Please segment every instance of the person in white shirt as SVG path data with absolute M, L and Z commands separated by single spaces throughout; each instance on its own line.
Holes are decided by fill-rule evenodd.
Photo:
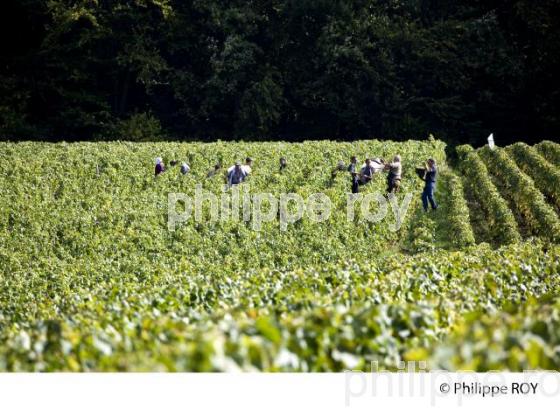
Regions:
M 385 167 L 385 164 L 383 160 L 379 158 L 375 158 L 371 160 L 371 164 L 373 167 L 376 173 L 379 172 L 383 171 Z
M 241 167 L 247 176 L 251 174 L 252 170 L 252 166 L 253 162 L 252 158 L 248 157 L 247 157 L 244 165 L 241 165 Z M 234 165 L 227 169 L 228 176 L 230 172 L 233 171 L 236 165 Z
M 247 157 L 245 163 L 245 164 L 243 167 L 245 172 L 249 175 L 251 174 L 252 170 L 253 161 L 251 157 Z
M 388 184 L 387 193 L 397 193 L 399 189 L 401 180 L 402 168 L 401 158 L 400 155 L 396 155 L 390 163 L 386 164 L 385 168 L 389 171 L 387 182 Z
M 189 165 L 185 162 L 182 162 L 180 170 L 181 174 L 186 175 L 188 172 L 189 174 L 190 169 Z
M 161 174 L 165 171 L 165 165 L 163 160 L 161 157 L 157 157 L 155 161 L 156 165 L 155 166 L 155 176 L 157 176 Z
M 230 168 L 231 170 L 232 171 L 228 170 L 227 179 L 227 183 L 229 187 L 242 183 L 248 175 L 239 161 L 234 165 L 234 166 Z

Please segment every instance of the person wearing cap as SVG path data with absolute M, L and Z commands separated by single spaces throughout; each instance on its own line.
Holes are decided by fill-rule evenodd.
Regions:
M 181 174 L 186 175 L 189 171 L 190 173 L 190 168 L 188 164 L 185 162 L 184 161 L 181 165 L 180 170 Z
M 227 178 L 227 182 L 229 187 L 242 183 L 248 175 L 244 169 L 239 160 L 235 164 L 231 169 L 231 171 L 228 171 Z
M 157 157 L 155 161 L 156 165 L 155 166 L 155 176 L 157 176 L 164 172 L 165 170 L 165 166 L 162 158 L 161 157 Z
M 424 178 L 425 184 L 424 189 L 422 195 L 422 200 L 424 211 L 427 212 L 428 210 L 428 203 L 430 204 L 433 210 L 436 210 L 438 206 L 435 200 L 434 195 L 437 176 L 437 169 L 436 162 L 433 158 L 429 158 L 427 162 L 426 171 Z
M 241 165 L 241 167 L 247 176 L 251 174 L 253 161 L 251 157 L 247 157 L 244 165 Z M 230 172 L 233 171 L 236 165 L 234 165 L 227 169 L 228 176 Z
M 402 166 L 401 159 L 400 155 L 395 155 L 392 162 L 385 165 L 385 169 L 389 170 L 387 182 L 388 184 L 387 193 L 397 193 L 399 189 L 400 185 L 402 170 Z

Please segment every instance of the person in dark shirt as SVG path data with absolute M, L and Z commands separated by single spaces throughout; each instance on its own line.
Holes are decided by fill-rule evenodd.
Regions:
M 184 161 L 181 165 L 180 170 L 181 174 L 184 175 L 188 174 L 190 171 L 190 166 L 185 162 Z
M 156 177 L 165 171 L 165 166 L 162 158 L 161 157 L 157 157 L 159 158 L 156 158 L 155 175 Z
M 436 163 L 434 159 L 430 158 L 427 162 L 427 167 L 424 179 L 425 181 L 425 186 L 422 195 L 422 200 L 424 211 L 428 212 L 428 203 L 430 204 L 433 210 L 436 210 L 438 206 L 435 200 L 434 195 L 437 176 L 437 168 Z
M 357 167 L 357 160 L 356 156 L 352 156 L 351 159 L 350 166 L 349 164 L 347 171 L 351 174 L 352 182 L 352 193 L 356 194 L 357 193 L 359 192 L 359 177 Z
M 331 172 L 331 180 L 334 180 L 339 172 L 344 171 L 346 167 L 343 160 L 339 160 L 336 166 L 336 167 L 333 168 Z
M 233 167 L 228 173 L 227 177 L 228 187 L 242 183 L 248 175 L 248 173 L 245 168 L 241 165 L 241 162 L 237 161 Z
M 214 167 L 210 170 L 209 170 L 207 174 L 207 178 L 212 178 L 220 171 L 221 167 L 221 163 L 218 162 L 218 163 L 214 165 Z
M 285 157 L 281 157 L 283 158 L 280 158 L 280 172 L 281 172 L 287 168 L 287 161 Z
M 391 194 L 391 193 L 395 194 L 399 191 L 400 187 L 402 168 L 401 155 L 396 155 L 391 163 L 384 164 L 385 169 L 389 171 L 387 179 L 387 193 Z
M 350 162 L 349 167 L 348 165 L 347 171 L 351 173 L 351 174 L 355 174 L 357 173 L 356 168 L 357 170 L 357 158 L 356 156 L 352 156 Z
M 364 185 L 368 183 L 373 179 L 373 175 L 375 174 L 376 170 L 373 166 L 370 158 L 366 158 L 365 161 L 365 165 L 360 169 L 359 176 L 359 185 Z

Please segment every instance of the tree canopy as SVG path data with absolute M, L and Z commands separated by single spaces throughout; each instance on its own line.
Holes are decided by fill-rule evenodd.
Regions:
M 449 142 L 479 144 L 493 131 L 504 143 L 514 140 L 534 141 L 560 136 L 560 21 L 560 0 L 357 0 L 353 1 L 319 0 L 6 0 L 1 7 L 3 49 L 0 56 L 0 135 L 5 139 L 79 140 L 120 138 L 137 140 L 170 139 L 190 140 L 237 139 L 328 139 L 388 138 L 400 140 L 433 134 Z

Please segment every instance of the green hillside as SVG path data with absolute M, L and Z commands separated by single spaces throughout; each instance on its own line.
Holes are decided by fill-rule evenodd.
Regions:
M 402 360 L 427 360 L 431 368 L 507 369 L 558 368 L 560 297 L 560 183 L 559 144 L 547 141 L 532 147 L 520 143 L 495 150 L 458 147 L 456 161 L 447 163 L 445 144 L 436 140 L 397 142 L 371 140 L 351 143 L 325 142 L 285 143 L 0 143 L 0 370 L 32 371 L 55 370 L 107 371 L 116 370 L 219 370 L 335 371 L 351 368 L 367 369 L 372 360 L 394 370 Z M 256 230 L 251 220 L 209 222 L 210 210 L 206 205 L 203 222 L 191 218 L 171 232 L 168 228 L 168 193 L 195 195 L 197 185 L 221 199 L 224 184 L 223 171 L 211 179 L 205 176 L 217 161 L 227 166 L 248 156 L 254 158 L 253 172 L 244 186 L 252 193 L 269 193 L 276 198 L 285 193 L 297 193 L 305 199 L 323 192 L 333 205 L 329 219 L 319 223 L 305 217 L 282 230 L 277 217 Z M 369 222 L 358 204 L 354 220 L 346 218 L 351 179 L 347 172 L 330 173 L 340 159 L 348 163 L 350 156 L 391 158 L 400 153 L 404 165 L 401 189 L 395 201 L 400 207 L 412 193 L 412 199 L 398 231 L 391 203 L 385 220 Z M 436 212 L 423 213 L 420 200 L 423 184 L 413 170 L 431 156 L 437 160 L 440 172 L 436 195 L 440 206 Z M 192 172 L 184 177 L 176 165 L 155 179 L 152 163 L 155 157 L 189 162 Z M 380 174 L 360 191 L 365 195 L 385 192 L 386 174 Z M 505 341 L 496 336 L 501 326 L 513 335 Z M 280 156 L 288 159 L 288 168 L 280 173 L 278 166 Z M 469 342 L 471 331 L 480 336 Z

